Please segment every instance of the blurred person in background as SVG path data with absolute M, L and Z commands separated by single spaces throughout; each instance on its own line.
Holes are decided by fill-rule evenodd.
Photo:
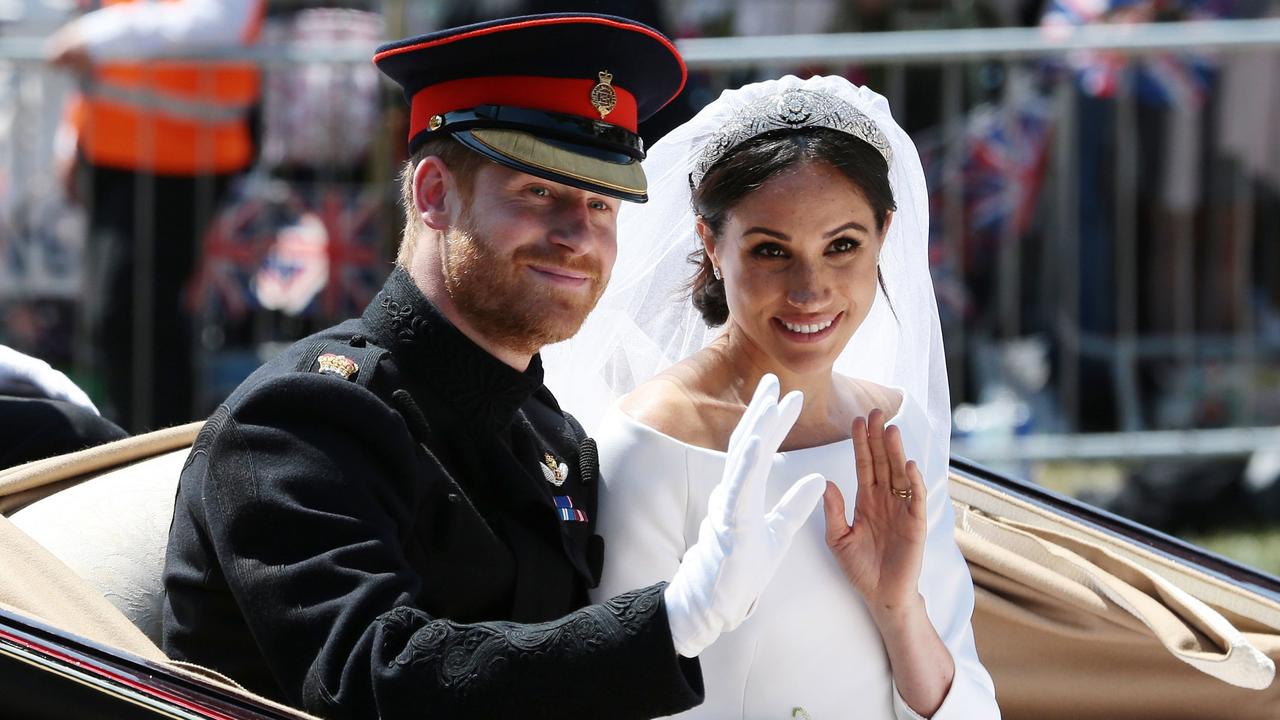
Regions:
M 1085 343 L 1109 348 L 1107 353 L 1081 357 L 1078 369 L 1081 386 L 1092 389 L 1080 397 L 1079 429 L 1092 432 L 1203 424 L 1182 408 L 1196 403 L 1160 403 L 1166 389 L 1184 380 L 1181 364 L 1151 353 L 1140 358 L 1132 377 L 1114 360 L 1116 343 L 1126 334 L 1184 337 L 1227 331 L 1238 293 L 1230 285 L 1231 233 L 1219 233 L 1211 206 L 1227 193 L 1210 182 L 1217 132 L 1211 113 L 1220 91 L 1219 59 L 1207 53 L 1182 50 L 1134 55 L 1112 50 L 1087 50 L 1068 55 L 1063 66 L 1074 82 L 1076 117 L 1080 239 L 1079 264 L 1086 269 L 1078 284 L 1080 329 Z M 1230 19 L 1241 16 L 1246 4 L 1229 0 L 1106 0 L 1089 4 L 1056 0 L 1046 3 L 1040 25 L 1048 38 L 1066 37 L 1077 27 Z
M 254 153 L 249 114 L 259 95 L 257 67 L 246 63 L 153 60 L 178 53 L 248 46 L 258 38 L 265 0 L 180 0 L 158 3 L 129 0 L 104 0 L 103 6 L 64 25 L 47 41 L 48 62 L 78 75 L 81 93 L 66 106 L 57 159 L 69 196 L 87 206 L 88 228 L 85 310 L 95 369 L 105 379 L 108 412 L 133 431 L 191 420 L 193 382 L 190 327 L 181 310 L 181 292 L 192 271 L 198 242 L 232 178 L 252 165 Z
M 0 437 L 0 470 L 36 460 L 124 438 L 128 435 L 112 422 L 101 417 L 89 397 L 65 375 L 41 360 L 0 344 L 0 426 L 6 430 Z

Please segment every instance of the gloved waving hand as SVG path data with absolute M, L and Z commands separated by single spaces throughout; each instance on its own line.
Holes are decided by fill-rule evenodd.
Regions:
M 730 437 L 722 478 L 709 497 L 708 512 L 701 524 L 697 541 L 685 554 L 664 595 L 675 648 L 682 656 L 695 657 L 722 633 L 736 628 L 749 614 L 783 558 L 794 535 L 815 508 L 825 488 L 825 478 L 813 473 L 796 482 L 772 509 L 765 508 L 767 481 L 774 455 L 800 414 L 803 398 L 796 390 L 778 402 L 779 380 L 768 373 L 761 380 L 746 411 Z

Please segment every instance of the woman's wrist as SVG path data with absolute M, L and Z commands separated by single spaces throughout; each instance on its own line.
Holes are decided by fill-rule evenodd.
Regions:
M 880 630 L 882 635 L 897 634 L 906 630 L 921 620 L 928 621 L 927 614 L 923 597 L 918 592 L 902 601 L 887 604 L 879 602 L 868 602 L 868 609 L 874 622 Z
M 930 717 L 941 706 L 949 691 L 955 672 L 954 660 L 928 617 L 923 597 L 917 593 L 911 599 L 892 605 L 881 605 L 869 608 L 883 640 L 898 693 L 912 711 L 924 717 Z

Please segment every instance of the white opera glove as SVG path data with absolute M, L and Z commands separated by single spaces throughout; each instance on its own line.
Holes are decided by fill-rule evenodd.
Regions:
M 779 380 L 769 373 L 762 378 L 752 400 L 730 439 L 723 476 L 709 497 L 707 516 L 702 520 L 697 542 L 689 548 L 663 595 L 676 651 L 686 657 L 695 657 L 723 632 L 733 630 L 747 618 L 784 556 L 793 537 L 817 505 L 825 487 L 825 479 L 817 473 L 796 482 L 770 511 L 765 506 L 767 480 L 772 464 L 772 458 L 800 414 L 803 397 L 795 390 L 778 403 Z
M 97 413 L 97 409 L 86 394 L 63 373 L 53 368 L 43 360 L 23 354 L 4 345 L 0 345 L 0 394 L 37 395 L 44 398 L 69 402 Z

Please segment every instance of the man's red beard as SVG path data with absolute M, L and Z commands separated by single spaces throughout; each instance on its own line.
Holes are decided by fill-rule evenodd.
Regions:
M 521 246 L 508 258 L 497 253 L 489 242 L 477 234 L 469 217 L 464 217 L 462 223 L 446 233 L 442 261 L 445 286 L 455 307 L 473 328 L 495 343 L 514 351 L 532 354 L 544 346 L 569 338 L 577 332 L 603 292 L 607 279 L 597 258 L 567 255 L 550 245 Z M 528 268 L 529 264 L 587 275 L 588 288 L 582 289 L 558 288 L 547 282 L 539 281 Z

